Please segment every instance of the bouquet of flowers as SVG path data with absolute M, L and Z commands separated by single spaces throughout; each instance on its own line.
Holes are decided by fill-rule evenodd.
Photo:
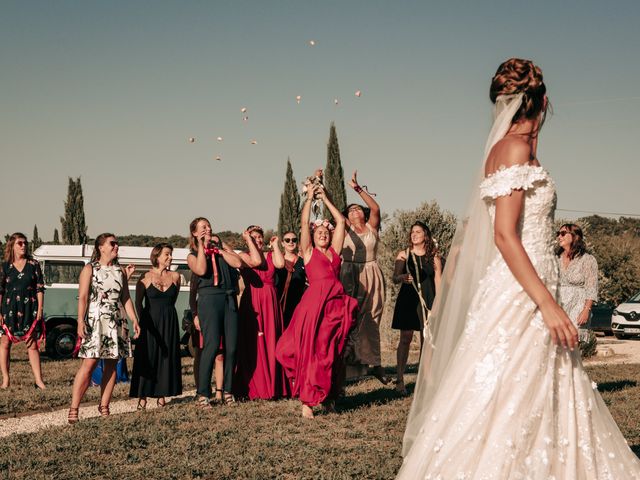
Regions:
M 319 186 L 324 190 L 323 179 L 323 173 L 321 169 L 315 171 L 313 176 L 307 178 L 303 181 L 302 194 L 306 197 L 313 191 L 314 187 Z M 313 199 L 311 207 L 311 214 L 312 218 L 318 219 L 320 216 L 323 204 L 322 200 L 318 197 L 317 192 Z

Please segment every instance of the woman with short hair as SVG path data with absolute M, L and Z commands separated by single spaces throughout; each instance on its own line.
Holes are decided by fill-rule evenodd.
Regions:
M 27 237 L 23 234 L 18 232 L 11 235 L 5 247 L 4 260 L 0 268 L 0 370 L 2 374 L 2 383 L 0 388 L 8 388 L 10 384 L 10 378 L 9 374 L 11 345 L 22 341 L 26 343 L 29 359 L 37 388 L 44 389 L 41 370 L 39 346 L 45 332 L 45 326 L 43 318 L 44 290 L 44 281 L 40 264 L 29 255 Z

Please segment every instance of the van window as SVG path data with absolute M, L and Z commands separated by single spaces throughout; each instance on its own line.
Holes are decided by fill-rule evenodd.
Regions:
M 140 278 L 144 276 L 152 267 L 151 264 L 135 264 L 135 270 L 131 277 L 129 278 L 128 282 L 129 286 L 135 286 Z M 125 264 L 121 264 L 123 271 L 126 266 Z
M 50 260 L 46 260 L 44 263 L 44 272 L 45 284 L 49 285 L 57 283 L 70 284 L 77 284 L 81 272 L 84 266 L 83 262 L 60 261 Z
M 191 270 L 189 269 L 188 265 L 184 264 L 178 265 L 176 272 L 177 271 L 180 275 L 180 282 L 181 286 L 189 286 L 192 274 Z

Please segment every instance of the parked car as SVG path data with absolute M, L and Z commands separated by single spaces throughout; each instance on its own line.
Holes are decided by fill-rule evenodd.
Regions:
M 83 266 L 90 262 L 93 247 L 84 245 L 43 245 L 34 252 L 34 258 L 40 262 L 44 276 L 46 288 L 44 310 L 44 317 L 46 329 L 46 354 L 52 358 L 67 358 L 71 356 L 76 342 L 77 323 L 78 279 Z M 135 287 L 139 277 L 151 268 L 150 257 L 151 247 L 136 247 L 120 246 L 119 251 L 120 265 L 134 264 L 137 269 L 129 280 L 129 287 L 132 298 L 135 302 Z M 180 290 L 176 304 L 177 312 L 189 312 L 189 283 L 191 276 L 186 260 L 188 249 L 176 248 L 173 252 L 173 262 L 171 269 L 180 273 L 182 278 Z
M 640 291 L 638 293 L 625 302 L 620 304 L 614 309 L 612 319 L 612 329 L 615 336 L 620 339 L 633 337 L 640 334 Z
M 597 332 L 602 332 L 606 335 L 613 335 L 612 326 L 612 316 L 614 309 L 614 305 L 603 302 L 601 303 L 594 303 L 591 312 L 591 316 L 586 325 L 587 329 Z

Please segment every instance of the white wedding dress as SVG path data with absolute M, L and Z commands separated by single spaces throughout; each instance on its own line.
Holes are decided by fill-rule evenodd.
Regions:
M 443 378 L 398 475 L 398 479 L 506 479 L 556 479 L 640 479 L 640 463 L 627 444 L 593 383 L 583 369 L 579 349 L 572 352 L 553 344 L 540 312 L 511 273 L 502 256 L 498 254 L 488 268 L 473 298 L 462 337 L 456 347 Z M 520 224 L 522 243 L 540 277 L 552 293 L 557 294 L 559 273 L 554 248 L 553 220 L 556 201 L 555 185 L 548 172 L 540 166 L 518 165 L 499 170 L 481 182 L 479 193 L 488 205 L 491 221 L 495 221 L 495 198 L 510 194 L 513 189 L 526 190 Z

